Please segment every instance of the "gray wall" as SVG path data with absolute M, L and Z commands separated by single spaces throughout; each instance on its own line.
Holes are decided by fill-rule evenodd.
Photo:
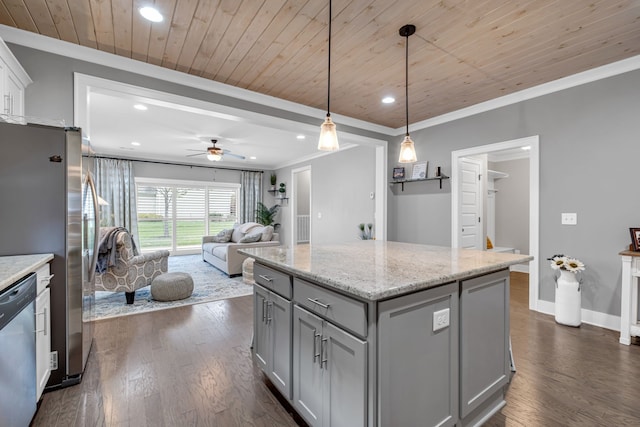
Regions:
M 369 194 L 375 191 L 375 147 L 362 146 L 335 153 L 289 167 L 277 170 L 278 182 L 285 182 L 290 189 L 291 170 L 311 164 L 311 192 L 312 196 L 311 225 L 311 244 L 339 243 L 358 239 L 358 223 L 374 223 L 374 200 L 370 199 Z M 290 246 L 292 207 L 285 206 L 281 210 L 279 221 L 283 224 L 280 230 L 282 237 L 281 242 Z M 318 220 L 318 213 L 322 213 L 322 218 Z
M 529 253 L 529 159 L 514 160 L 489 163 L 489 169 L 507 173 L 510 177 L 494 180 L 494 187 L 497 191 L 495 198 L 495 223 L 496 239 L 493 245 L 505 247 L 512 247 L 524 254 Z
M 586 264 L 587 269 L 583 276 L 583 308 L 616 315 L 620 314 L 621 263 L 618 253 L 630 245 L 629 227 L 640 226 L 640 197 L 638 193 L 638 170 L 640 123 L 640 70 L 627 73 L 411 133 L 419 160 L 430 160 L 430 167 L 441 165 L 445 174 L 451 174 L 451 151 L 534 135 L 540 135 L 540 260 L 540 298 L 551 302 L 555 298 L 553 274 L 545 258 L 557 253 L 564 253 L 578 258 Z M 389 239 L 444 245 L 450 245 L 451 189 L 448 181 L 441 191 L 435 182 L 415 183 L 402 194 L 397 187 L 389 197 Z M 560 225 L 561 212 L 577 212 L 578 226 Z M 398 155 L 399 139 L 397 144 L 390 144 L 388 169 L 390 174 Z
M 58 55 L 11 43 L 6 43 L 33 81 L 26 89 L 26 115 L 51 119 L 64 119 L 68 126 L 73 124 L 73 73 L 76 72 L 191 98 L 299 122 L 320 126 L 323 116 L 312 117 L 267 106 L 174 83 L 137 74 Z M 387 136 L 379 133 L 337 123 L 337 130 L 370 137 L 375 139 L 386 140 Z M 266 185 L 270 184 L 267 176 Z

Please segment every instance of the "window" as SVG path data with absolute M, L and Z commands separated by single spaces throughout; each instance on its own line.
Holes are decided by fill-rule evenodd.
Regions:
M 136 179 L 138 224 L 139 239 L 142 252 L 166 248 L 174 253 L 194 253 L 200 250 L 203 236 L 217 233 L 223 229 L 232 227 L 237 220 L 239 184 L 229 184 L 219 183 L 215 184 L 145 179 Z

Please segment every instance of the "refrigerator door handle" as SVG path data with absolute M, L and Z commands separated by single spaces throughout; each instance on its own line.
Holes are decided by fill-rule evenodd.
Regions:
M 95 222 L 94 227 L 93 252 L 88 274 L 89 282 L 91 282 L 94 280 L 96 264 L 97 264 L 98 251 L 99 239 L 99 205 L 94 181 L 90 172 L 87 171 L 86 180 L 91 192 L 92 199 L 94 210 L 94 220 Z

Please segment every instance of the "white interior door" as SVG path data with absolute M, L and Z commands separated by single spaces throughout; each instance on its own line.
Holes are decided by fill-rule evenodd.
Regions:
M 458 247 L 467 248 L 484 249 L 482 242 L 483 238 L 483 233 L 481 209 L 481 183 L 480 179 L 481 167 L 481 161 L 470 158 L 461 158 L 460 162 L 458 179 L 461 184 L 461 188 L 459 212 L 460 218 L 459 222 L 460 226 L 459 241 Z

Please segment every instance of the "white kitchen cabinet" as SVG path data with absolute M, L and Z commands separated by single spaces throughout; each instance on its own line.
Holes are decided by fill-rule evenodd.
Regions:
M 14 122 L 21 121 L 17 118 L 25 115 L 25 89 L 32 81 L 26 72 L 9 49 L 0 38 L 0 94 L 2 97 L 2 101 L 0 113 L 0 120 L 5 121 Z
M 312 427 L 367 426 L 367 343 L 340 328 L 295 304 L 294 309 L 293 365 L 294 407 Z
M 254 357 L 258 365 L 267 375 L 275 386 L 287 399 L 291 399 L 291 302 L 257 284 L 254 287 L 254 305 L 256 309 L 254 313 Z
M 50 376 L 51 372 L 50 358 L 51 346 L 51 331 L 50 288 L 48 287 L 51 277 L 49 264 L 46 264 L 36 271 L 37 281 L 37 295 L 35 303 L 36 329 L 36 358 L 37 388 L 36 401 L 39 400 Z

